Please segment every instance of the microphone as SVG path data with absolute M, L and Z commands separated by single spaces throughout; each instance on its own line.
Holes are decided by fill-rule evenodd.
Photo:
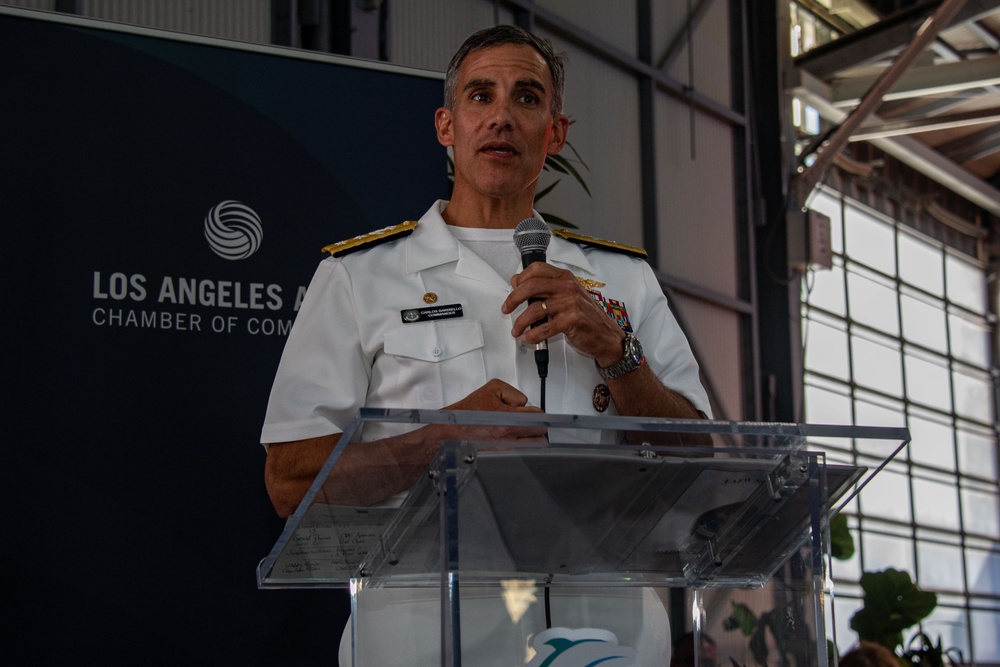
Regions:
M 542 220 L 533 217 L 522 220 L 516 227 L 514 233 L 514 242 L 521 255 L 523 268 L 527 268 L 530 264 L 539 261 L 546 262 L 546 250 L 551 238 L 551 233 L 547 226 Z
M 546 262 L 546 251 L 551 238 L 551 232 L 543 221 L 534 217 L 522 220 L 516 227 L 514 233 L 514 242 L 521 255 L 522 267 L 527 268 L 532 262 Z M 539 377 L 544 379 L 547 375 L 548 359 L 548 350 L 547 341 L 543 340 L 535 345 L 535 358 L 538 369 Z M 547 316 L 531 324 L 532 328 L 547 322 Z M 532 297 L 528 299 L 529 304 L 541 300 L 536 297 Z

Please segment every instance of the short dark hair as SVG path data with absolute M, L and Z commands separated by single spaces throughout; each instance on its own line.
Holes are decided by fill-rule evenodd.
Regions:
M 444 97 L 444 105 L 449 109 L 454 109 L 458 71 L 465 58 L 472 52 L 486 48 L 510 44 L 531 46 L 541 55 L 547 64 L 552 78 L 553 85 L 551 109 L 553 116 L 561 113 L 562 109 L 565 74 L 565 55 L 557 52 L 548 40 L 534 35 L 520 27 L 509 25 L 498 25 L 480 30 L 470 35 L 452 57 L 446 73 Z

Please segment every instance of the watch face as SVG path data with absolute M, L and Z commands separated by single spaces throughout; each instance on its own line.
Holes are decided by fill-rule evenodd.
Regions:
M 639 340 L 633 335 L 627 333 L 624 345 L 625 357 L 639 364 L 643 358 L 643 351 Z
M 627 333 L 623 341 L 623 359 L 606 368 L 598 368 L 598 371 L 602 378 L 607 379 L 612 379 L 620 377 L 641 366 L 644 362 L 644 357 L 641 345 L 635 336 Z

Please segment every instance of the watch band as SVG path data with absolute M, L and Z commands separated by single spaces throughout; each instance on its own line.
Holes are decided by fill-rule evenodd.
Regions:
M 622 343 L 623 347 L 623 358 L 619 361 L 605 368 L 597 367 L 598 372 L 601 377 L 606 380 L 619 378 L 637 369 L 645 363 L 645 359 L 641 345 L 636 337 L 632 334 L 626 333 Z

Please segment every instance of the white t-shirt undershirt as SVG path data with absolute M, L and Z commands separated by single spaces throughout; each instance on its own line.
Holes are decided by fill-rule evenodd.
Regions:
M 461 227 L 449 225 L 448 229 L 456 239 L 471 250 L 493 268 L 504 280 L 509 281 L 514 274 L 520 271 L 521 267 L 520 254 L 514 243 L 513 230 L 509 229 L 492 229 Z

